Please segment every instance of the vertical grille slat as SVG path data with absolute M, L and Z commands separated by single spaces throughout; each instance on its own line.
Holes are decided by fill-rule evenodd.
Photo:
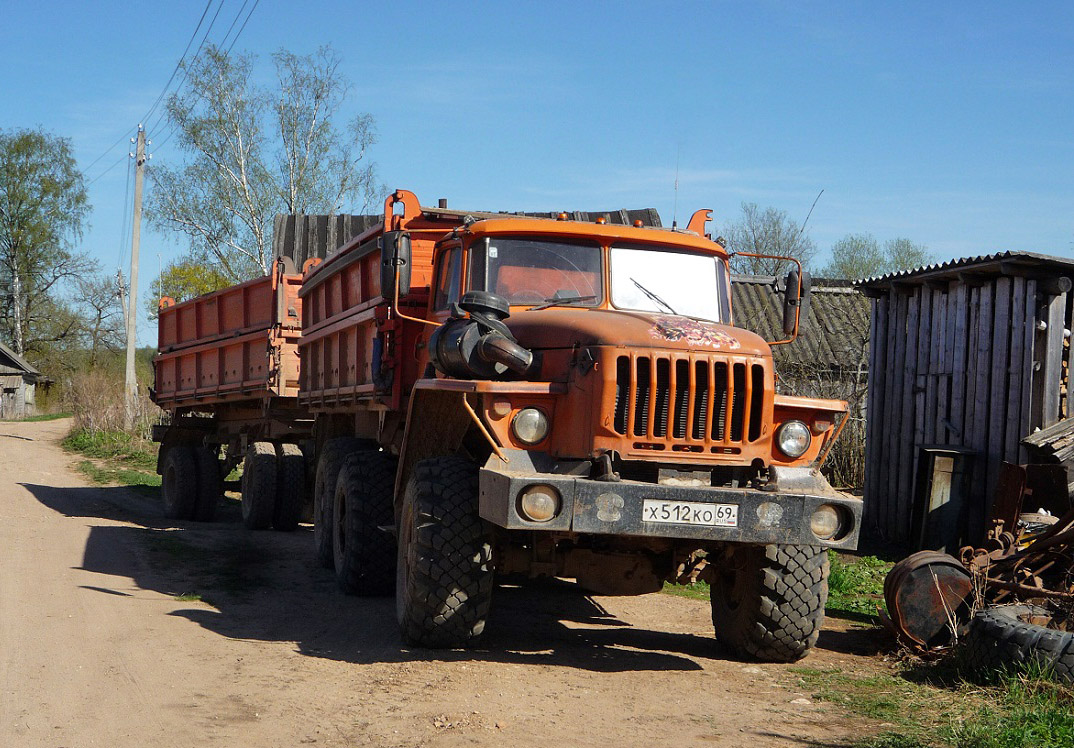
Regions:
M 734 386 L 732 399 L 730 440 L 738 442 L 742 440 L 744 414 L 747 391 L 746 374 L 746 364 L 736 363 L 733 367 Z
M 616 433 L 650 441 L 678 441 L 718 445 L 757 441 L 762 436 L 765 368 L 759 364 L 686 356 L 623 356 L 616 357 L 613 429 Z
M 674 392 L 674 420 L 672 436 L 678 440 L 685 439 L 687 434 L 687 425 L 689 418 L 689 380 L 690 374 L 688 360 L 678 359 L 675 363 L 673 374 L 672 385 Z
M 648 357 L 638 357 L 636 364 L 637 369 L 635 383 L 633 435 L 638 436 L 648 437 L 650 394 L 650 361 Z

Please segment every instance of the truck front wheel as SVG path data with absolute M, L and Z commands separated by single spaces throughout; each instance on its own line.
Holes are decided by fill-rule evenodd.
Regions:
M 457 457 L 441 457 L 421 461 L 416 464 L 406 487 L 399 522 L 398 558 L 396 576 L 396 602 L 397 616 L 403 638 L 412 645 L 433 648 L 467 647 L 476 644 L 484 630 L 490 606 L 494 578 L 491 535 L 478 513 L 478 469 L 473 463 Z
M 333 519 L 333 543 L 334 565 L 339 586 L 345 593 L 366 596 L 390 595 L 394 589 L 396 553 L 395 543 L 389 529 L 393 521 L 393 501 L 396 461 L 384 452 L 365 451 L 353 453 L 346 458 L 336 483 Z
M 743 655 L 764 661 L 791 662 L 802 659 L 816 643 L 823 620 L 828 591 L 829 560 L 825 549 L 805 546 L 768 545 L 764 546 L 737 546 L 728 559 L 718 563 L 711 587 L 711 608 L 716 637 Z

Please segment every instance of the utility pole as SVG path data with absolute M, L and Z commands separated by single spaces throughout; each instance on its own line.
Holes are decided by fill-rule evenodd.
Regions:
M 135 158 L 136 163 L 133 218 L 130 288 L 126 310 L 126 368 L 125 373 L 126 419 L 128 428 L 133 428 L 135 420 L 137 399 L 137 386 L 135 364 L 138 275 L 141 212 L 142 212 L 142 198 L 146 140 L 144 128 L 139 124 L 136 143 L 136 152 L 130 155 Z

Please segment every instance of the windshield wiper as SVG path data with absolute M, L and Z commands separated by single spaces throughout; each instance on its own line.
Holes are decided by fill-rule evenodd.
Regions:
M 532 307 L 528 311 L 542 310 L 557 305 L 568 305 L 585 301 L 591 301 L 597 299 L 596 295 L 587 295 L 585 296 L 567 296 L 547 298 L 542 304 Z
M 646 288 L 635 279 L 632 276 L 630 279 L 634 284 L 640 290 L 653 301 L 667 310 L 672 314 L 678 314 L 670 305 L 653 292 Z

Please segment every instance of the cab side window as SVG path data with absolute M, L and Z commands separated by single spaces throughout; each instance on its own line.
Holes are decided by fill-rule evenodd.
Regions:
M 457 302 L 460 296 L 462 269 L 462 250 L 458 248 L 452 248 L 441 255 L 441 261 L 436 277 L 435 292 L 433 310 L 439 311 L 448 309 L 451 304 Z

